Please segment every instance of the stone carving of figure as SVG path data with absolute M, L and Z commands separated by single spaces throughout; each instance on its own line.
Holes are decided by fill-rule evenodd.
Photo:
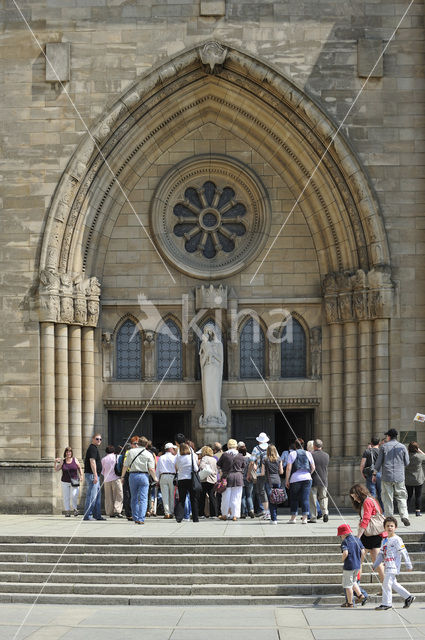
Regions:
M 367 319 L 368 315 L 366 285 L 367 287 L 367 282 L 366 273 L 362 269 L 358 269 L 351 279 L 353 290 L 353 309 L 356 319 L 360 320 Z
M 155 379 L 155 332 L 150 330 L 145 331 L 144 342 L 144 366 L 145 378 L 147 381 L 151 381 Z
M 109 380 L 112 376 L 112 332 L 104 332 L 102 335 L 103 364 L 103 380 Z
M 199 354 L 200 358 L 202 385 L 203 406 L 204 412 L 200 419 L 200 426 L 212 426 L 222 427 L 226 425 L 226 417 L 224 413 L 221 409 L 221 393 L 223 369 L 223 346 L 213 327 L 207 325 L 204 330 Z
M 100 296 L 101 290 L 101 288 L 99 280 L 95 277 L 91 277 L 89 280 L 88 287 L 88 295 L 91 296 Z
M 321 327 L 314 327 L 311 331 L 311 371 L 313 379 L 319 379 L 321 376 L 321 353 L 322 349 L 321 342 Z
M 59 295 L 60 277 L 53 269 L 49 268 L 40 272 L 40 284 L 39 288 L 40 300 L 40 309 L 42 318 L 44 321 L 57 322 L 60 320 L 60 300 Z
M 393 285 L 391 279 L 390 267 L 383 265 L 374 268 L 368 273 L 369 293 L 369 303 L 371 315 L 373 317 L 391 317 L 393 298 Z
M 96 300 L 89 300 L 87 304 L 87 324 L 90 326 L 96 326 L 98 321 L 99 313 L 99 302 Z
M 77 324 L 81 324 L 85 325 L 87 321 L 87 305 L 85 297 L 77 297 L 75 300 L 75 321 Z

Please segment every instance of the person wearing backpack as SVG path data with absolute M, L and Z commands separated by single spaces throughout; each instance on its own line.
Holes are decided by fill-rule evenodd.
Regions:
M 300 437 L 294 441 L 294 450 L 290 452 L 286 467 L 286 486 L 290 491 L 289 496 L 291 517 L 288 522 L 295 525 L 298 512 L 298 504 L 301 503 L 302 515 L 301 523 L 307 525 L 309 508 L 309 497 L 312 480 L 311 474 L 315 471 L 314 461 L 311 453 L 303 449 L 304 442 Z
M 261 432 L 256 438 L 258 444 L 253 448 L 247 474 L 247 478 L 250 482 L 254 480 L 253 473 L 255 474 L 255 492 L 259 506 L 259 511 L 256 515 L 262 518 L 261 519 L 269 521 L 270 519 L 269 505 L 265 487 L 266 481 L 266 477 L 262 472 L 262 466 L 267 454 L 267 450 L 269 439 L 265 432 Z
M 101 459 L 102 469 L 102 473 L 104 480 L 105 512 L 108 517 L 112 517 L 123 518 L 122 512 L 123 504 L 123 490 L 120 476 L 116 474 L 115 469 L 117 462 L 117 456 L 115 453 L 115 447 L 112 445 L 108 445 L 105 450 L 107 454 Z
M 377 498 L 383 510 L 383 504 L 381 498 L 381 473 L 376 473 L 376 483 L 372 482 L 372 477 L 377 457 L 378 459 L 380 439 L 372 436 L 369 446 L 363 453 L 360 465 L 360 471 L 366 483 L 366 486 L 372 497 Z

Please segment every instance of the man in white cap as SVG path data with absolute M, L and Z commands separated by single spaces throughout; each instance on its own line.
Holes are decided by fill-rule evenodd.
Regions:
M 267 496 L 265 489 L 266 479 L 265 475 L 262 475 L 262 464 L 266 457 L 267 450 L 269 439 L 265 432 L 261 432 L 256 439 L 258 443 L 252 450 L 247 476 L 249 478 L 252 470 L 255 470 L 257 474 L 257 480 L 255 484 L 255 492 L 257 496 L 260 510 L 258 514 L 255 514 L 266 520 L 270 520 L 269 506 Z
M 160 456 L 158 460 L 156 472 L 159 482 L 164 508 L 164 519 L 170 519 L 173 517 L 174 507 L 174 486 L 173 482 L 175 471 L 176 447 L 171 443 L 169 442 L 164 445 L 164 454 Z

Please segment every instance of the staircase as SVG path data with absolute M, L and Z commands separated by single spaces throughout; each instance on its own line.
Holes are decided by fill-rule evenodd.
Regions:
M 292 605 L 339 604 L 342 600 L 340 549 L 336 537 L 276 537 L 267 538 L 231 538 L 197 537 L 175 538 L 174 543 L 168 538 L 76 538 L 68 547 L 66 538 L 0 537 L 0 602 L 30 602 L 47 603 L 123 605 L 184 605 L 249 604 Z M 421 533 L 405 534 L 403 538 L 414 566 L 414 571 L 401 573 L 400 580 L 420 601 L 425 601 L 424 566 L 425 535 Z M 365 565 L 361 584 L 372 597 L 370 602 L 377 602 L 380 590 L 376 577 L 372 576 L 369 565 Z M 401 602 L 400 596 L 394 595 L 395 603 Z

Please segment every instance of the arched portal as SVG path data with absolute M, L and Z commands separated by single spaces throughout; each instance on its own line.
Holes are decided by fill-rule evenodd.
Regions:
M 292 199 L 277 221 L 283 224 L 288 213 L 301 213 L 311 236 L 324 296 L 323 347 L 340 365 L 323 367 L 323 387 L 313 387 L 320 396 L 323 429 L 341 436 L 333 452 L 349 454 L 369 427 L 373 411 L 376 425 L 384 424 L 388 413 L 388 382 L 385 378 L 382 345 L 388 345 L 388 319 L 391 314 L 392 290 L 389 249 L 381 216 L 366 175 L 353 150 L 332 121 L 315 102 L 272 67 L 240 51 L 212 42 L 185 51 L 140 79 L 110 107 L 81 142 L 65 170 L 48 212 L 41 253 L 39 297 L 43 396 L 42 434 L 43 456 L 51 456 L 56 443 L 70 437 L 75 449 L 88 440 L 93 424 L 94 390 L 93 333 L 98 321 L 100 291 L 108 246 L 118 217 L 128 195 L 138 185 L 149 185 L 148 177 L 167 149 L 208 124 L 245 142 L 254 153 L 287 185 Z M 173 259 L 173 248 L 162 246 L 160 215 L 176 215 L 175 243 L 192 234 L 195 239 L 186 251 L 202 251 L 205 260 L 214 260 L 218 249 L 231 253 L 237 241 L 240 249 L 236 266 L 224 261 L 221 270 L 196 270 L 197 278 L 212 281 L 228 277 L 243 266 L 254 276 L 253 260 L 265 256 L 280 225 L 267 222 L 270 211 L 269 196 L 248 160 L 245 164 L 228 156 L 221 162 L 219 154 L 202 155 L 203 181 L 196 183 L 196 157 L 176 161 L 173 177 L 192 190 L 193 200 L 160 188 L 167 183 L 168 173 L 156 190 L 157 210 L 148 203 L 141 219 L 150 243 L 159 249 L 165 275 L 182 272 L 190 279 L 191 266 Z M 68 422 L 62 420 L 67 403 L 54 393 L 64 383 L 51 375 L 53 364 L 65 355 L 63 349 L 58 357 L 56 346 L 69 335 L 73 345 L 68 369 L 71 380 Z M 185 378 L 191 379 L 195 356 L 189 342 L 185 347 Z M 227 202 L 219 197 L 228 188 L 236 215 L 226 223 Z M 154 330 L 146 334 L 146 352 L 151 354 L 150 370 L 154 371 Z M 184 212 L 190 206 L 198 211 L 193 228 L 185 227 Z M 366 382 L 362 401 L 356 405 L 359 379 Z M 270 367 L 279 368 L 270 346 Z M 224 180 L 220 187 L 220 170 L 228 163 Z M 204 189 L 210 189 L 210 196 L 201 202 Z M 238 376 L 229 361 L 230 378 Z M 228 347 L 229 358 L 234 350 L 230 341 Z

